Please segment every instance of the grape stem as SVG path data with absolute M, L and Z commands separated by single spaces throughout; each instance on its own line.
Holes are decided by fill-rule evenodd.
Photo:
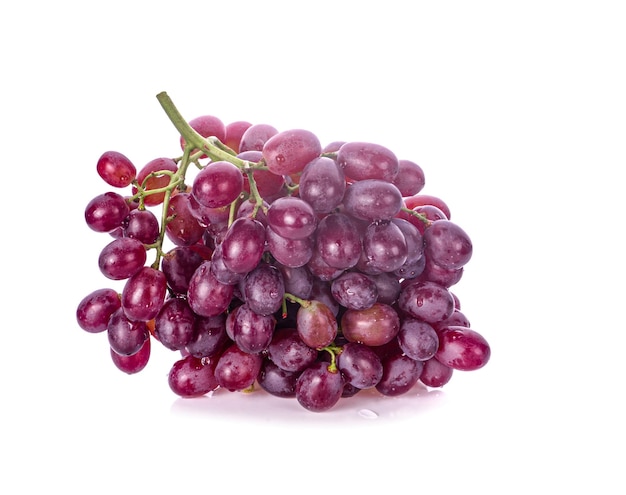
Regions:
M 402 211 L 413 216 L 417 218 L 424 223 L 427 227 L 431 225 L 432 223 L 426 216 L 408 208 L 404 207 L 400 209 Z
M 338 355 L 342 352 L 342 347 L 332 344 L 329 345 L 320 349 L 329 353 L 331 357 L 331 361 L 328 367 L 328 371 L 334 373 L 338 372 L 338 368 L 336 363 L 336 359 Z

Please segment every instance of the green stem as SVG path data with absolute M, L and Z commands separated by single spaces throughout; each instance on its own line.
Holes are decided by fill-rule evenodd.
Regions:
M 431 225 L 432 223 L 426 216 L 408 208 L 404 207 L 400 209 L 406 213 L 411 215 L 417 218 L 424 223 L 427 227 Z
M 311 305 L 311 301 L 300 298 L 290 293 L 285 293 L 284 295 L 284 299 L 296 303 L 305 308 L 310 306 Z
M 321 350 L 326 351 L 330 354 L 331 358 L 331 362 L 328 367 L 328 370 L 333 373 L 337 373 L 338 369 L 336 362 L 337 355 L 339 355 L 342 351 L 342 347 L 335 345 L 331 344 L 321 349 Z

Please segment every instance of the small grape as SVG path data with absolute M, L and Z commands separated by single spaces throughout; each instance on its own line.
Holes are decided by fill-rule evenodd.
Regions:
M 121 153 L 114 151 L 107 151 L 101 155 L 97 162 L 97 171 L 101 178 L 108 184 L 114 187 L 121 188 L 129 186 L 136 176 L 136 168 L 129 158 Z

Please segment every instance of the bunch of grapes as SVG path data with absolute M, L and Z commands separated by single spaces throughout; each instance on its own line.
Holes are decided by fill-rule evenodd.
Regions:
M 165 92 L 156 98 L 180 134 L 181 155 L 176 158 L 155 158 L 138 170 L 126 155 L 108 150 L 97 161 L 97 172 L 108 185 L 126 192 L 107 191 L 90 200 L 85 210 L 86 224 L 110 238 L 98 257 L 99 269 L 107 279 L 120 282 L 121 293 L 111 287 L 94 290 L 77 305 L 77 322 L 83 330 L 93 333 L 106 332 L 112 361 L 123 373 L 137 373 L 146 366 L 154 342 L 177 354 L 168 376 L 169 388 L 180 397 L 199 397 L 215 390 L 250 391 L 258 387 L 279 398 L 295 398 L 307 410 L 321 412 L 367 388 L 389 397 L 409 392 L 419 381 L 428 387 L 443 387 L 451 378 L 454 370 L 468 371 L 482 368 L 490 358 L 490 345 L 469 323 L 451 287 L 458 283 L 472 254 L 472 242 L 464 230 L 451 220 L 449 207 L 439 198 L 421 193 L 425 183 L 423 170 L 414 161 L 399 159 L 390 149 L 369 142 L 333 142 L 324 147 L 313 133 L 300 129 L 280 131 L 270 125 L 234 122 L 227 125 L 212 115 L 185 121 Z

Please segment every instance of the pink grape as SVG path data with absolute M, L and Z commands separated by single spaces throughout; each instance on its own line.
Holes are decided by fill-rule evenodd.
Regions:
M 241 172 L 238 167 L 227 161 L 212 162 L 200 171 L 194 179 L 192 187 L 192 193 L 197 202 L 206 207 L 213 208 L 220 208 L 228 205 L 240 195 L 243 189 L 243 177 Z
M 385 147 L 374 143 L 358 142 L 347 142 L 340 147 L 337 153 L 337 162 L 344 171 L 346 177 L 354 181 L 359 181 L 367 179 L 377 179 L 391 183 L 397 176 L 399 167 L 397 157 L 392 151 Z
M 107 151 L 101 155 L 97 162 L 97 171 L 101 178 L 108 184 L 114 187 L 121 188 L 129 186 L 136 176 L 136 168 L 129 158 L 121 153 L 114 151 Z
M 309 162 L 318 157 L 321 153 L 322 148 L 319 140 L 312 132 L 301 129 L 294 129 L 280 132 L 272 136 L 264 143 L 262 151 L 265 162 L 269 170 L 276 175 L 289 175 L 301 172 Z

